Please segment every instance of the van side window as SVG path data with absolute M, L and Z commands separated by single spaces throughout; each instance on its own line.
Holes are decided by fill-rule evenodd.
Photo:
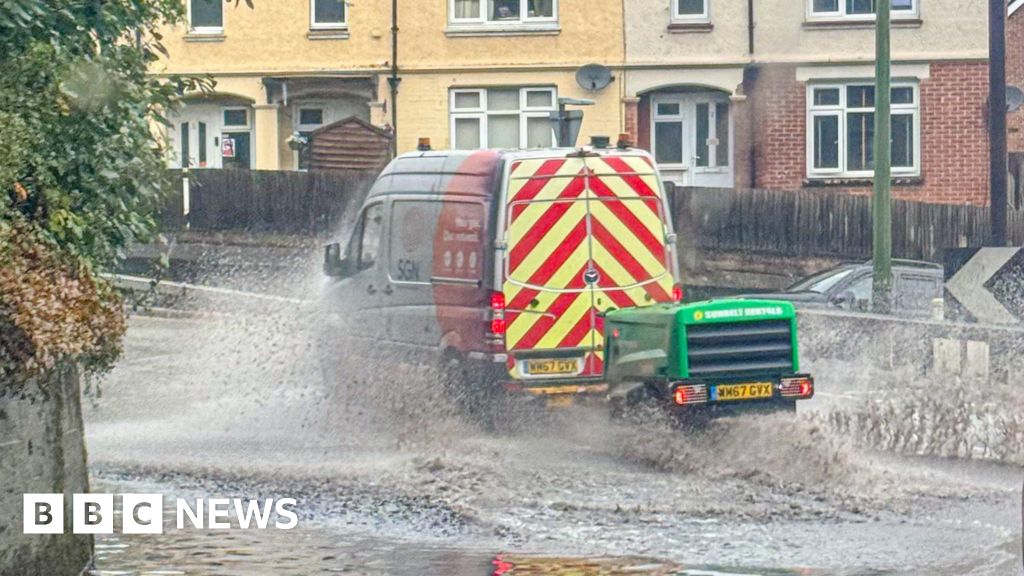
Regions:
M 441 282 L 470 283 L 480 280 L 483 272 L 484 216 L 483 205 L 475 202 L 426 200 L 395 200 L 390 207 L 389 277 L 392 282 L 420 283 Z
M 373 267 L 379 255 L 383 223 L 383 204 L 378 203 L 368 207 L 364 213 L 361 227 L 362 233 L 360 240 L 360 248 L 358 266 L 359 270 L 364 270 Z

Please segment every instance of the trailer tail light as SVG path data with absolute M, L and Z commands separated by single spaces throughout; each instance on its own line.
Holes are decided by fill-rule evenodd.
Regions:
M 677 284 L 673 286 L 671 294 L 673 302 L 678 303 L 682 301 L 684 297 L 684 292 L 682 286 Z
M 780 386 L 780 395 L 784 397 L 795 398 L 811 398 L 814 394 L 814 383 L 812 377 L 801 376 L 800 377 L 788 378 L 783 379 Z
M 680 406 L 698 404 L 705 404 L 707 401 L 707 388 L 703 385 L 678 385 L 673 392 L 673 401 L 676 405 Z
M 492 336 L 503 336 L 507 328 L 505 317 L 506 302 L 505 295 L 501 292 L 492 292 L 490 296 L 490 319 L 489 328 Z

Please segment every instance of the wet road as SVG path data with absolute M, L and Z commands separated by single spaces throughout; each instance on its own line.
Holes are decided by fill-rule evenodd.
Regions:
M 139 492 L 141 484 L 163 494 L 296 497 L 302 522 L 296 531 L 170 531 L 162 537 L 121 536 L 100 541 L 98 567 L 104 573 L 270 574 L 391 573 L 486 574 L 503 568 L 495 555 L 513 555 L 509 573 L 567 573 L 576 558 L 612 558 L 604 573 L 622 573 L 630 566 L 651 573 L 687 573 L 679 566 L 724 566 L 737 573 L 858 574 L 1013 574 L 1019 572 L 1020 467 L 903 457 L 858 448 L 814 413 L 853 402 L 840 373 L 818 365 L 820 401 L 797 416 L 765 416 L 719 422 L 701 433 L 683 433 L 658 424 L 610 423 L 599 407 L 579 407 L 529 422 L 515 435 L 490 435 L 457 417 L 433 391 L 410 386 L 392 390 L 393 382 L 431 381 L 421 365 L 400 364 L 384 380 L 379 375 L 381 357 L 354 349 L 325 357 L 316 353 L 315 316 L 284 310 L 270 315 L 214 315 L 198 318 L 133 317 L 122 363 L 87 392 L 85 410 L 87 439 L 98 490 Z M 324 373 L 352 373 L 345 391 L 325 383 Z

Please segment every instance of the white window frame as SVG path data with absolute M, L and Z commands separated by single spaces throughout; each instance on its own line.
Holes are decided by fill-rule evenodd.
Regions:
M 727 97 L 717 97 L 707 94 L 663 94 L 651 98 L 650 111 L 651 120 L 650 131 L 651 154 L 656 158 L 656 125 L 660 121 L 681 123 L 682 163 L 659 163 L 659 167 L 669 170 L 686 170 L 696 173 L 723 173 L 732 171 L 735 162 L 734 151 L 734 122 L 732 105 Z M 729 104 L 728 145 L 728 154 L 729 164 L 723 166 L 717 165 L 717 149 L 722 144 L 708 144 L 708 166 L 697 166 L 697 108 L 699 104 L 708 104 L 710 113 L 714 111 L 709 118 L 708 138 L 721 141 L 717 133 L 717 122 L 711 120 L 717 116 L 717 104 Z M 679 114 L 658 114 L 658 105 L 663 103 L 668 104 L 678 104 Z
M 309 0 L 309 6 L 310 30 L 346 30 L 348 27 L 348 18 L 349 6 L 347 1 L 342 0 L 343 12 L 343 18 L 341 22 L 321 23 L 316 22 L 315 15 L 315 11 L 317 0 Z
M 486 16 L 488 0 L 479 0 L 479 12 L 477 16 L 472 18 L 455 18 L 455 0 L 448 0 L 448 24 L 454 26 L 461 26 L 465 25 L 476 26 L 485 26 L 497 28 L 527 26 L 533 24 L 553 24 L 558 22 L 559 14 L 559 0 L 552 0 L 552 17 L 529 17 L 523 5 L 529 0 L 521 0 L 519 20 L 489 20 Z
M 192 25 L 192 4 L 193 0 L 186 0 L 189 31 L 190 33 L 198 35 L 218 35 L 224 33 L 226 22 L 226 12 L 224 8 L 224 2 L 218 0 L 221 10 L 221 19 L 222 25 L 219 27 L 207 26 L 197 27 Z
M 873 80 L 824 83 L 808 83 L 807 90 L 806 146 L 806 166 L 808 178 L 812 179 L 833 178 L 870 178 L 874 176 L 874 170 L 847 170 L 848 148 L 847 117 L 848 113 L 874 111 L 875 108 L 848 108 L 847 103 L 847 88 L 854 86 L 873 86 Z M 890 167 L 894 176 L 912 177 L 919 176 L 921 172 L 921 133 L 920 88 L 918 82 L 893 81 L 890 88 L 911 88 L 913 92 L 913 104 L 891 104 L 891 115 L 912 115 L 914 141 L 913 152 L 913 167 Z M 839 143 L 838 148 L 838 168 L 814 168 L 814 118 L 818 116 L 838 116 Z M 814 91 L 821 89 L 838 89 L 840 102 L 836 105 L 814 105 Z
M 679 14 L 679 0 L 671 0 L 671 22 L 684 24 L 691 23 L 705 23 L 710 22 L 710 0 L 703 0 L 703 12 L 699 15 L 683 15 Z
M 819 12 L 814 11 L 814 0 L 806 0 L 806 6 L 807 16 L 809 20 L 834 20 L 838 19 L 860 21 L 875 21 L 876 14 L 848 14 L 846 10 L 846 0 L 837 0 L 837 11 Z M 920 4 L 921 0 L 912 0 L 912 8 L 909 10 L 901 10 L 892 9 L 891 16 L 892 20 L 918 18 L 920 13 Z
M 294 132 L 313 132 L 320 128 L 329 124 L 328 109 L 327 103 L 315 101 L 295 105 L 294 109 L 293 128 Z M 317 124 L 301 124 L 301 114 L 303 110 L 321 110 L 321 123 Z M 306 169 L 299 168 L 300 158 L 300 152 L 296 150 L 293 154 L 295 171 L 306 171 Z
M 526 149 L 528 134 L 528 120 L 532 118 L 549 118 L 551 112 L 557 111 L 557 91 L 555 87 L 538 86 L 516 87 L 502 87 L 498 86 L 486 88 L 454 88 L 449 91 L 449 110 L 450 138 L 451 148 L 456 149 L 456 119 L 479 119 L 479 124 L 481 149 L 487 149 L 489 145 L 488 138 L 488 121 L 491 116 L 508 116 L 517 115 L 519 119 L 519 148 Z M 518 89 L 519 95 L 519 108 L 514 111 L 489 111 L 487 97 L 490 90 Z M 532 92 L 544 92 L 550 95 L 551 106 L 546 107 L 528 107 L 528 94 Z M 455 108 L 456 96 L 461 94 L 478 94 L 480 106 L 476 108 Z M 552 126 L 552 143 L 555 141 Z
M 252 113 L 250 107 L 236 106 L 230 106 L 222 108 L 221 119 L 222 130 L 239 131 L 243 131 L 250 130 L 252 126 Z M 238 109 L 246 113 L 246 123 L 243 125 L 229 125 L 225 122 L 225 118 L 224 114 L 229 111 L 238 111 Z

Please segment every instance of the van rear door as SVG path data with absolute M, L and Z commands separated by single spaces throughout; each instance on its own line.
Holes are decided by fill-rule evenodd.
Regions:
M 514 161 L 510 166 L 504 221 L 506 251 L 503 288 L 506 304 L 506 343 L 511 377 L 527 379 L 553 379 L 594 378 L 601 377 L 603 333 L 599 312 L 612 308 L 643 306 L 670 300 L 674 279 L 665 240 L 668 232 L 660 188 L 654 168 L 644 156 L 570 157 Z

